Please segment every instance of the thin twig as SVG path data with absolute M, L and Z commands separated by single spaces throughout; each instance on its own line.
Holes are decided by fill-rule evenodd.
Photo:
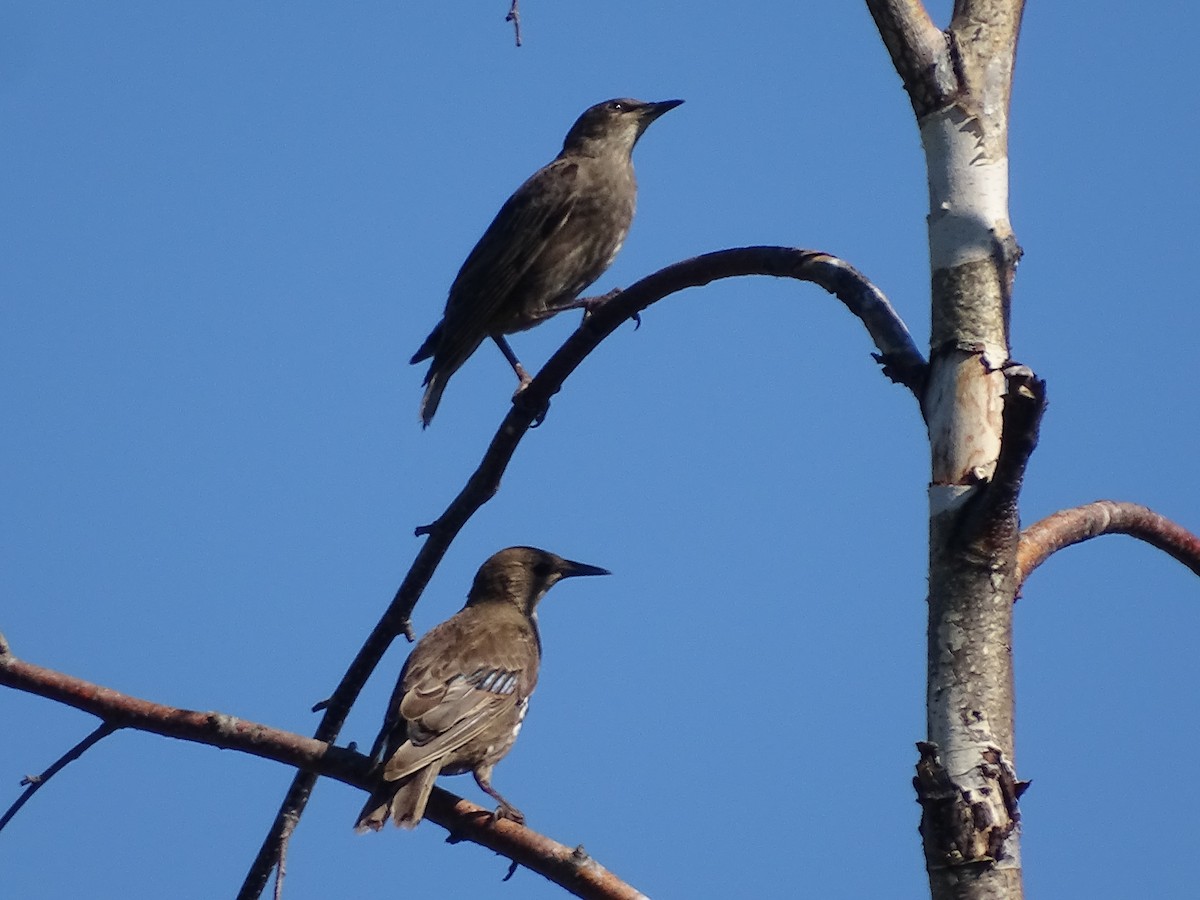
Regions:
M 506 21 L 513 23 L 515 35 L 515 42 L 517 47 L 522 46 L 522 42 L 520 16 L 518 5 L 519 0 L 511 0 L 511 4 L 510 9 L 506 17 Z
M 1057 512 L 1026 528 L 1021 534 L 1017 563 L 1017 578 L 1020 585 L 1054 553 L 1066 547 L 1106 534 L 1126 534 L 1150 544 L 1166 553 L 1200 576 L 1200 537 L 1147 507 L 1128 502 L 1101 500 L 1078 507 Z
M 110 721 L 105 721 L 91 733 L 64 754 L 43 772 L 36 776 L 28 776 L 21 781 L 28 787 L 0 818 L 0 832 L 5 827 L 34 794 L 67 765 L 77 759 L 91 747 L 118 729 L 118 725 Z
M 731 249 L 710 253 L 671 265 L 637 282 L 594 310 L 550 359 L 512 405 L 488 447 L 477 469 L 440 517 L 417 532 L 427 537 L 393 600 L 325 704 L 324 715 L 314 735 L 317 740 L 333 743 L 360 691 L 396 636 L 412 632 L 408 617 L 454 538 L 473 514 L 498 491 L 502 475 L 522 439 L 569 376 L 604 338 L 654 303 L 687 288 L 702 286 L 719 279 L 750 275 L 785 277 L 814 283 L 838 297 L 863 322 L 875 345 L 886 376 L 908 387 L 919 399 L 926 363 L 906 327 L 883 293 L 844 260 L 818 251 L 769 246 Z M 303 771 L 296 775 L 245 879 L 237 900 L 258 900 L 291 830 L 307 804 L 317 776 Z

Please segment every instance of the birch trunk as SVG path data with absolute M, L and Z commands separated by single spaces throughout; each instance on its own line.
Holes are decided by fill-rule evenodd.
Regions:
M 916 782 L 923 813 L 921 830 L 933 898 L 1018 898 L 1022 896 L 1017 798 L 1022 787 L 1015 774 L 1014 707 L 1011 637 L 1018 524 L 1016 492 L 1023 469 L 1023 458 L 1010 472 L 997 471 L 1005 442 L 1010 295 L 1018 250 L 1008 216 L 1007 127 L 1013 65 L 1022 8 L 1021 0 L 958 0 L 949 29 L 938 31 L 919 2 L 867 0 L 913 105 L 926 157 L 930 202 L 928 222 L 932 310 L 929 377 L 922 402 L 931 448 L 927 725 Z

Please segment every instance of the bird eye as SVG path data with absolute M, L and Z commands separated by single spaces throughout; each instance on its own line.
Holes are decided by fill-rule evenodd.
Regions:
M 624 104 L 619 101 L 613 101 L 609 103 L 609 108 L 614 111 L 624 111 L 626 108 L 625 104 Z
M 540 579 L 543 579 L 549 576 L 553 570 L 553 567 L 547 562 L 539 562 L 534 566 L 533 571 L 535 575 Z

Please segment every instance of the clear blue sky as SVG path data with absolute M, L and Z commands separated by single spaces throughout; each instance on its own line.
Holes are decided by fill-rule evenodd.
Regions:
M 41 2 L 0 6 L 0 504 L 0 626 L 18 655 L 139 696 L 312 732 L 311 704 L 329 693 L 420 547 L 411 529 L 434 518 L 461 487 L 504 413 L 515 383 L 499 352 L 485 346 L 455 378 L 429 431 L 416 421 L 422 371 L 406 361 L 438 317 L 458 265 L 509 192 L 554 154 L 581 109 L 611 96 L 688 100 L 652 127 L 637 151 L 641 209 L 624 251 L 596 289 L 625 285 L 669 262 L 721 247 L 770 242 L 823 249 L 848 258 L 886 291 L 922 345 L 928 332 L 924 168 L 910 106 L 862 3 L 524 3 L 525 46 L 517 51 L 497 3 L 204 4 Z M 862 326 L 818 288 L 755 278 L 674 296 L 613 337 L 570 382 L 520 449 L 498 496 L 465 528 L 415 613 L 420 632 L 458 609 L 477 564 L 502 546 L 530 542 L 616 573 L 559 586 L 542 609 L 545 667 L 524 733 L 495 779 L 539 830 L 589 852 L 654 898 L 872 897 L 921 898 L 926 892 L 911 777 L 923 731 L 927 446 L 913 398 L 878 374 Z M 1051 404 L 1024 493 L 1023 520 L 1102 497 L 1136 500 L 1200 529 L 1197 333 L 1196 8 L 1183 4 L 1145 16 L 1110 1 L 1068 11 L 1031 3 L 1020 47 L 1012 123 L 1013 226 L 1025 250 L 1013 306 L 1013 355 L 1048 379 Z M 1064 552 L 1031 579 L 1017 613 L 1018 772 L 1034 784 L 1024 798 L 1026 880 L 1036 897 L 1193 897 L 1200 787 L 1193 776 L 1200 588 L 1187 570 L 1144 546 L 1115 536 Z M 0 836 L 0 869 L 9 897 L 229 897 L 235 891 L 293 773 L 266 761 L 135 733 L 120 733 L 68 769 Z M 358 837 L 350 831 L 362 794 L 321 782 L 290 850 L 287 896 L 561 897 L 527 870 L 501 886 L 506 862 L 472 845 L 447 846 L 438 827 Z M 95 726 L 92 718 L 37 698 L 0 690 L 0 801 Z M 342 737 L 369 745 L 406 647 L 396 646 L 360 701 Z M 537 368 L 574 326 L 566 320 L 514 338 L 516 352 Z M 446 786 L 483 800 L 468 777 Z

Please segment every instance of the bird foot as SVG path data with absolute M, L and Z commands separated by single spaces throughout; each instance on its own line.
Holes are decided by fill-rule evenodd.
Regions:
M 532 379 L 522 380 L 522 383 L 514 393 L 512 399 L 513 404 L 534 412 L 534 419 L 530 427 L 535 429 L 541 425 L 549 411 L 549 400 L 539 409 L 532 409 L 532 405 L 526 402 L 524 395 L 525 391 Z
M 583 321 L 586 322 L 590 316 L 603 306 L 615 299 L 623 293 L 622 289 L 618 288 L 610 291 L 606 294 L 582 299 L 578 303 L 584 309 Z M 641 326 L 641 312 L 634 312 L 630 317 L 634 323 L 636 331 Z
M 579 298 L 568 302 L 547 308 L 540 316 L 539 321 L 550 318 L 560 313 L 578 309 L 584 310 L 584 318 L 586 318 L 606 303 L 614 299 L 623 292 L 621 288 L 616 288 L 602 295 Z
M 579 303 L 585 311 L 585 315 L 590 314 L 605 304 L 613 300 L 624 292 L 622 288 L 614 288 L 605 294 L 581 299 Z
M 535 324 L 542 322 L 563 312 L 579 309 L 583 309 L 583 322 L 587 321 L 591 315 L 604 305 L 615 299 L 623 293 L 623 289 L 616 288 L 604 294 L 577 299 L 564 304 L 551 307 L 538 314 Z M 629 317 L 635 322 L 635 331 L 641 324 L 641 318 L 640 313 L 636 312 Z
M 506 803 L 501 803 L 492 814 L 491 818 L 493 824 L 502 819 L 510 820 L 519 825 L 525 825 L 525 815 L 519 810 Z

